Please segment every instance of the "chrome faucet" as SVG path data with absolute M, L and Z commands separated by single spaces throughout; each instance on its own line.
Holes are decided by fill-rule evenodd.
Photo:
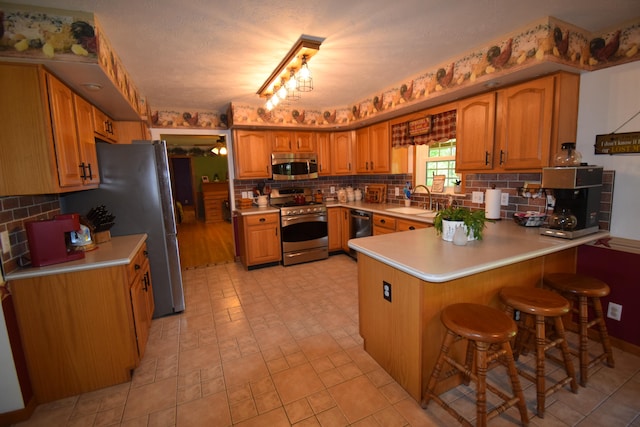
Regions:
M 432 196 L 431 192 L 427 186 L 420 184 L 422 185 L 418 185 L 413 189 L 413 193 L 411 194 L 415 194 L 417 189 L 421 187 L 425 189 L 427 191 L 429 199 L 429 210 L 433 210 L 432 207 Z M 426 205 L 425 208 L 426 210 Z

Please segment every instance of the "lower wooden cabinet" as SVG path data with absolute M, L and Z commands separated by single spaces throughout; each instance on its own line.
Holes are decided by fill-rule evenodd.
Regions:
M 139 365 L 147 341 L 153 310 L 153 293 L 145 246 L 143 246 L 130 264 L 13 280 L 9 283 L 15 306 L 18 323 L 28 369 L 37 402 L 44 403 L 129 381 L 133 370 Z
M 328 215 L 328 248 L 329 252 L 338 251 L 342 250 L 342 212 L 343 208 L 337 207 L 332 207 L 327 209 Z
M 432 227 L 432 224 L 419 221 L 414 221 L 386 215 L 374 214 L 373 217 L 373 235 L 378 235 L 396 232 Z
M 246 268 L 258 265 L 279 262 L 281 258 L 280 227 L 280 218 L 279 213 L 270 213 L 250 215 L 244 215 L 240 217 L 241 222 L 239 227 L 241 247 L 240 256 L 241 261 Z
M 208 223 L 220 222 L 224 221 L 223 208 L 223 203 L 229 199 L 229 194 L 228 183 L 202 183 L 202 189 L 205 218 L 205 222 Z

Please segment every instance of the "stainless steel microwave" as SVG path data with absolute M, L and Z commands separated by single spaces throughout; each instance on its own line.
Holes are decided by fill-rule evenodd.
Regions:
M 313 153 L 272 153 L 272 176 L 273 180 L 295 180 L 314 179 L 318 178 L 317 154 Z

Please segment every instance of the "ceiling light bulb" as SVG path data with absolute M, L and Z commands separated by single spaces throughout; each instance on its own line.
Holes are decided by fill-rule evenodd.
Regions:
M 277 94 L 275 93 L 274 93 L 271 99 L 272 104 L 274 107 L 277 106 L 280 101 L 280 100 Z
M 274 106 L 271 100 L 268 100 L 265 105 L 265 108 L 268 110 L 266 111 L 271 111 L 274 107 Z
M 227 148 L 224 146 L 222 146 L 219 151 L 220 155 L 227 155 Z
M 295 74 L 293 70 L 293 68 L 290 72 L 290 77 L 286 84 L 288 90 L 295 90 L 296 86 L 296 83 Z
M 219 154 L 219 150 L 218 147 L 213 147 L 215 148 L 211 149 L 211 151 L 214 155 L 218 155 Z

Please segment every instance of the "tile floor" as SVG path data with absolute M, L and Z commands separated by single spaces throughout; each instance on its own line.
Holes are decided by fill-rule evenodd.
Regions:
M 130 382 L 39 406 L 30 420 L 18 426 L 267 426 L 447 426 L 456 424 L 455 420 L 434 403 L 425 411 L 364 352 L 358 330 L 356 263 L 346 256 L 339 255 L 323 261 L 287 267 L 277 266 L 247 272 L 236 262 L 183 271 L 187 310 L 181 314 L 154 320 L 145 356 Z M 548 397 L 544 420 L 535 416 L 535 388 L 522 379 L 532 426 L 640 426 L 640 357 L 615 349 L 616 368 L 598 367 L 587 386 L 574 395 L 566 388 Z M 461 386 L 447 393 L 446 400 L 451 401 L 464 413 L 474 419 L 475 408 L 467 387 Z M 492 421 L 491 425 L 517 425 L 519 418 L 514 407 Z M 505 377 L 496 369 L 490 373 L 499 381 Z

